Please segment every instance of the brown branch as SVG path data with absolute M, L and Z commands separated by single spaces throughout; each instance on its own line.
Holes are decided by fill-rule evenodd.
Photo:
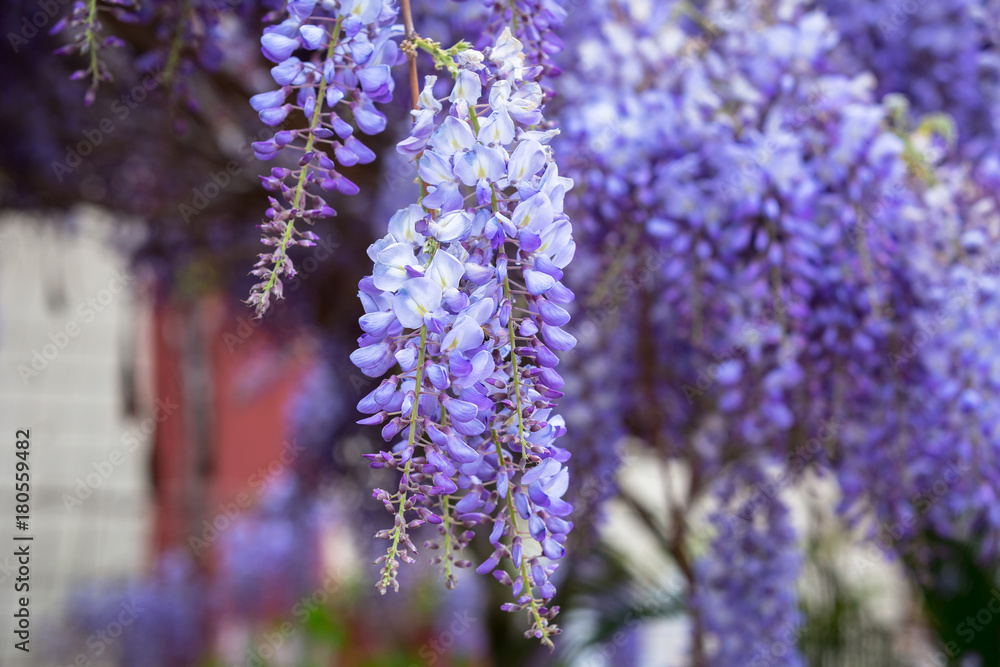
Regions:
M 412 41 L 416 38 L 416 33 L 413 22 L 410 0 L 401 0 L 401 10 L 405 31 L 405 38 L 407 42 L 403 47 L 408 62 L 410 90 L 411 94 L 411 105 L 413 109 L 418 109 L 419 89 L 419 83 L 416 62 L 416 48 Z

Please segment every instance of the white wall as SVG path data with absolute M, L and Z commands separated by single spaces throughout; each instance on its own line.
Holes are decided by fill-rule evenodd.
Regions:
M 56 618 L 75 583 L 92 578 L 128 577 L 140 573 L 147 562 L 150 523 L 149 466 L 149 437 L 132 450 L 122 439 L 146 417 L 141 406 L 149 404 L 149 364 L 135 366 L 134 359 L 148 359 L 148 315 L 134 295 L 140 280 L 130 276 L 124 253 L 113 242 L 122 239 L 122 229 L 98 209 L 89 208 L 74 210 L 66 220 L 17 212 L 0 212 L 0 665 L 52 664 L 40 656 L 41 645 L 50 641 L 42 625 Z M 14 433 L 19 428 L 30 428 L 31 508 L 31 575 L 30 607 L 32 628 L 30 656 L 14 650 L 13 615 L 15 604 L 11 564 L 14 530 Z M 126 417 L 126 368 L 134 368 L 140 395 L 138 416 Z

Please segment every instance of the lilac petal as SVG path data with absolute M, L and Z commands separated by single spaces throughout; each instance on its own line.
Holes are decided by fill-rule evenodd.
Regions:
M 497 150 L 480 144 L 475 149 L 455 158 L 454 172 L 466 186 L 476 185 L 482 179 L 492 182 L 499 181 L 505 174 L 505 163 L 503 155 Z
M 550 498 L 547 510 L 551 515 L 561 517 L 571 515 L 574 510 L 573 506 L 569 503 L 559 498 Z
M 323 28 L 319 26 L 310 24 L 299 27 L 299 33 L 308 49 L 313 50 L 319 49 L 323 44 L 324 38 L 326 34 Z
M 371 42 L 353 41 L 350 46 L 352 58 L 357 65 L 363 65 L 367 63 L 374 51 L 374 46 Z
M 526 140 L 520 142 L 511 155 L 508 165 L 509 180 L 513 183 L 526 179 L 536 174 L 545 163 L 545 153 L 540 143 L 534 140 Z
M 565 553 L 565 548 L 555 540 L 550 537 L 545 539 L 542 543 L 543 552 L 547 558 L 554 559 L 562 558 Z
M 412 347 L 408 347 L 402 350 L 399 350 L 395 353 L 394 358 L 404 372 L 408 372 L 416 367 L 418 358 L 418 351 Z
M 375 65 L 358 70 L 356 74 L 363 91 L 374 99 L 383 95 L 387 92 L 392 80 L 390 69 L 388 65 Z
M 528 229 L 522 230 L 518 236 L 518 240 L 521 248 L 524 252 L 532 253 L 538 249 L 541 245 L 542 241 L 540 236 L 534 232 Z
M 485 424 L 477 419 L 473 419 L 465 422 L 455 422 L 453 426 L 456 432 L 462 435 L 469 437 L 481 434 L 486 430 Z
M 397 243 L 387 246 L 379 251 L 376 257 L 376 263 L 373 273 L 373 282 L 375 287 L 380 290 L 393 291 L 398 290 L 408 279 L 407 268 L 419 266 L 415 257 L 412 245 L 408 243 Z
M 444 390 L 449 386 L 450 382 L 447 370 L 441 364 L 432 364 L 427 369 L 427 376 L 433 386 L 439 390 Z
M 558 517 L 550 516 L 545 522 L 549 531 L 556 535 L 566 535 L 572 530 L 573 524 Z
M 450 156 L 462 151 L 472 148 L 476 141 L 471 129 L 466 122 L 452 116 L 448 116 L 431 136 L 428 143 L 439 153 Z
M 284 121 L 291 109 L 291 105 L 284 105 L 278 108 L 262 110 L 259 114 L 260 119 L 266 126 L 273 127 L 279 125 Z
M 397 435 L 404 426 L 403 422 L 397 418 L 388 422 L 383 428 L 381 432 L 381 437 L 387 442 Z
M 387 357 L 391 357 L 389 346 L 383 342 L 378 344 L 360 348 L 351 353 L 350 357 L 352 362 L 364 373 L 371 377 L 378 377 L 389 367 L 386 365 Z
M 444 454 L 435 449 L 429 448 L 427 450 L 427 462 L 434 466 L 440 472 L 447 477 L 450 477 L 455 474 L 455 468 Z
M 317 0 L 289 0 L 287 8 L 290 14 L 299 19 L 304 20 L 310 16 L 314 10 Z
M 523 271 L 523 275 L 527 289 L 532 295 L 539 295 L 547 292 L 552 289 L 556 283 L 556 279 L 545 273 L 526 267 Z
M 428 234 L 443 243 L 447 243 L 467 238 L 471 232 L 472 228 L 473 216 L 465 210 L 456 210 L 447 213 L 437 220 L 428 222 Z
M 500 557 L 503 551 L 496 550 L 485 562 L 478 566 L 476 570 L 478 574 L 483 575 L 488 574 L 494 570 L 500 562 Z
M 441 351 L 454 352 L 464 352 L 483 345 L 485 334 L 481 326 L 474 320 L 466 315 L 460 315 L 452 329 L 447 333 L 441 343 Z
M 471 492 L 458 501 L 454 506 L 456 513 L 460 514 L 472 512 L 483 506 L 483 501 L 479 493 Z
M 520 229 L 526 227 L 540 233 L 550 227 L 554 218 L 554 210 L 551 202 L 545 194 L 539 193 L 522 202 L 515 208 L 511 218 L 512 222 Z
M 281 151 L 272 139 L 261 142 L 252 142 L 251 147 L 258 160 L 269 160 L 277 155 Z
M 452 355 L 449 360 L 449 367 L 452 375 L 461 378 L 468 376 L 473 370 L 473 363 L 461 355 Z
M 363 144 L 360 140 L 353 136 L 349 136 L 344 142 L 345 147 L 358 157 L 358 161 L 362 164 L 369 164 L 375 160 L 376 154 L 369 148 Z
M 424 317 L 441 306 L 442 291 L 436 282 L 425 277 L 408 279 L 399 290 L 393 300 L 393 310 L 404 327 L 413 328 L 419 328 L 424 322 Z
M 524 519 L 528 519 L 530 515 L 530 509 L 527 496 L 523 492 L 519 491 L 514 493 L 515 506 L 520 516 Z
M 290 58 L 296 49 L 300 47 L 299 40 L 282 35 L 276 32 L 270 32 L 263 35 L 261 39 L 262 51 L 263 55 L 273 62 L 282 63 Z
M 562 283 L 557 281 L 551 290 L 546 294 L 546 298 L 551 301 L 562 304 L 571 303 L 575 298 L 575 294 L 569 288 L 565 287 Z
M 543 520 L 536 514 L 534 514 L 529 517 L 528 525 L 529 523 L 529 531 L 534 539 L 540 542 L 545 539 L 546 533 L 546 528 Z
M 564 385 L 564 381 L 557 371 L 551 368 L 543 367 L 538 377 L 545 386 L 555 389 L 561 389 Z
M 497 546 L 504 533 L 506 522 L 504 518 L 498 518 L 494 523 L 489 539 L 490 543 Z
M 370 101 L 368 101 L 354 107 L 355 120 L 359 128 L 364 133 L 370 135 L 374 135 L 382 132 L 385 128 L 387 123 L 387 119 L 382 113 L 378 111 Z
M 482 84 L 478 74 L 466 69 L 459 71 L 453 88 L 449 97 L 449 101 L 453 103 L 460 99 L 471 105 L 476 104 L 482 93 Z
M 546 344 L 552 349 L 559 351 L 564 351 L 571 350 L 577 343 L 576 338 L 559 327 L 543 324 L 541 328 L 541 332 Z
M 479 411 L 477 407 L 472 403 L 452 398 L 445 398 L 442 402 L 453 420 L 461 422 L 467 422 L 475 419 Z
M 544 322 L 549 325 L 560 326 L 567 324 L 570 319 L 570 315 L 566 310 L 555 304 L 545 299 L 539 299 L 537 303 L 539 312 Z
M 392 312 L 386 311 L 382 312 L 368 313 L 360 318 L 360 324 L 363 331 L 376 338 L 383 338 L 386 334 L 390 325 L 396 319 Z
M 438 473 L 433 475 L 432 479 L 434 484 L 434 488 L 436 495 L 447 495 L 455 492 L 458 488 L 454 481 L 440 473 Z
M 525 472 L 521 479 L 521 484 L 527 486 L 534 484 L 542 478 L 547 478 L 553 476 L 559 472 L 561 467 L 559 463 L 553 459 L 549 458 Z
M 477 461 L 479 456 L 475 449 L 462 440 L 453 436 L 449 436 L 445 442 L 445 447 L 451 457 L 456 461 L 463 463 L 471 463 Z
M 539 345 L 535 347 L 535 358 L 541 366 L 545 366 L 547 368 L 554 368 L 559 365 L 559 358 L 548 348 L 543 345 Z
M 497 473 L 496 486 L 497 491 L 500 497 L 505 497 L 509 486 L 509 479 L 505 469 L 501 468 Z
M 252 108 L 259 112 L 265 109 L 269 109 L 281 106 L 284 102 L 286 96 L 284 90 L 279 89 L 255 95 L 250 98 L 250 103 Z

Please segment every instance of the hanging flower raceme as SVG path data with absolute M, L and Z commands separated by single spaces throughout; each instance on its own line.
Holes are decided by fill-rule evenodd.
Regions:
M 484 5 L 492 12 L 489 22 L 483 33 L 482 42 L 485 45 L 507 25 L 513 26 L 515 36 L 525 45 L 524 49 L 526 65 L 539 67 L 539 74 L 536 78 L 545 86 L 546 80 L 559 75 L 561 71 L 553 58 L 564 49 L 564 44 L 556 32 L 561 28 L 567 17 L 567 10 L 556 0 L 482 0 Z
M 269 198 L 271 205 L 266 214 L 262 242 L 274 250 L 262 253 L 252 273 L 262 279 L 252 289 L 248 303 L 254 306 L 259 317 L 267 310 L 272 297 L 283 297 L 282 279 L 294 277 L 296 271 L 286 252 L 292 245 L 314 246 L 315 234 L 295 228 L 299 218 L 308 222 L 337 214 L 323 198 L 309 191 L 312 186 L 346 195 L 356 194 L 360 189 L 340 169 L 374 161 L 376 154 L 354 135 L 354 127 L 340 115 L 348 108 L 359 131 L 370 136 L 384 130 L 387 120 L 374 104 L 391 101 L 394 85 L 390 69 L 404 59 L 394 39 L 401 34 L 401 27 L 395 24 L 397 12 L 391 0 L 345 0 L 317 5 L 316 0 L 292 0 L 288 5 L 288 17 L 278 25 L 266 28 L 261 41 L 263 54 L 277 65 L 270 70 L 278 89 L 253 96 L 251 103 L 265 125 L 280 126 L 294 110 L 304 114 L 307 124 L 304 128 L 278 131 L 273 138 L 252 144 L 256 157 L 267 161 L 286 151 L 299 154 L 296 167 L 276 167 L 262 180 L 265 188 L 281 195 Z M 312 56 L 304 60 L 293 54 L 308 51 Z
M 137 6 L 134 0 L 78 0 L 73 4 L 70 14 L 56 23 L 49 32 L 53 34 L 57 34 L 68 28 L 76 32 L 72 42 L 56 50 L 56 54 L 65 55 L 76 53 L 87 58 L 87 67 L 76 71 L 70 77 L 74 80 L 90 79 L 90 85 L 85 95 L 84 101 L 87 106 L 93 103 L 100 83 L 110 81 L 112 77 L 106 65 L 99 57 L 100 50 L 104 48 L 124 46 L 124 41 L 113 35 L 104 36 L 101 13 L 109 13 L 116 19 L 123 22 L 133 22 L 137 20 L 135 13 Z
M 561 498 L 568 486 L 567 452 L 554 443 L 565 431 L 563 419 L 552 411 L 563 384 L 555 352 L 572 349 L 576 340 L 563 328 L 570 318 L 564 307 L 574 296 L 560 281 L 576 247 L 562 201 L 573 181 L 560 176 L 547 143 L 556 131 L 543 129 L 542 92 L 538 83 L 525 79 L 523 45 L 506 30 L 486 53 L 455 49 L 445 52 L 423 39 L 420 48 L 449 54 L 454 81 L 447 113 L 432 92 L 437 77 L 427 77 L 410 137 L 398 144 L 401 153 L 417 156 L 424 197 L 391 217 L 388 234 L 369 248 L 375 271 L 359 283 L 365 313 L 360 322 L 364 333 L 351 359 L 367 376 L 378 377 L 393 369 L 392 374 L 359 403 L 359 410 L 371 416 L 360 423 L 383 426 L 382 436 L 393 448 L 370 456 L 371 467 L 396 469 L 403 473 L 397 492 L 378 489 L 374 494 L 394 517 L 394 526 L 378 534 L 391 544 L 378 563 L 384 565 L 378 589 L 396 588 L 399 561 L 411 562 L 416 551 L 408 530 L 427 522 L 437 525 L 442 536 L 440 558 L 449 588 L 456 584 L 452 568 L 472 565 L 456 558 L 477 525 L 491 525 L 492 555 L 476 569 L 512 587 L 514 598 L 504 609 L 529 611 L 533 624 L 530 633 L 549 645 L 557 629 L 550 621 L 558 609 L 547 604 L 556 592 L 550 579 L 573 523 L 567 519 L 573 508 Z M 511 573 L 498 568 L 502 560 L 512 564 Z

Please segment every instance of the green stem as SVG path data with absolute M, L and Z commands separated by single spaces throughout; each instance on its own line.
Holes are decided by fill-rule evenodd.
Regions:
M 469 109 L 470 119 L 475 135 L 478 136 L 480 128 L 477 115 L 474 107 L 470 105 Z
M 186 0 L 182 7 L 177 29 L 171 47 L 164 73 L 164 80 L 168 88 L 172 81 L 178 63 L 183 42 L 183 37 L 184 31 L 187 25 L 187 16 L 191 6 L 191 0 Z
M 96 86 L 99 80 L 99 72 L 97 52 L 97 35 L 92 26 L 96 23 L 98 11 L 97 0 L 88 0 L 87 4 L 88 8 L 88 15 L 86 35 L 89 53 L 89 64 L 88 71 L 91 75 L 93 85 Z
M 520 569 L 526 591 L 530 599 L 531 614 L 536 625 L 543 633 L 542 644 L 551 648 L 553 645 L 546 631 L 548 624 L 547 620 L 542 619 L 533 591 L 533 582 L 527 566 L 527 558 L 522 554 Z M 513 484 L 509 482 L 507 486 L 506 498 L 512 530 L 511 544 L 513 544 L 513 539 L 519 535 L 516 517 L 517 511 L 512 496 L 512 488 Z M 504 458 L 498 435 L 495 429 L 491 429 L 498 459 L 498 465 L 504 466 Z
M 421 391 L 427 334 L 427 329 L 425 324 L 420 331 L 420 346 L 415 378 L 415 394 L 410 416 L 408 439 L 408 449 L 412 452 L 404 467 L 403 474 L 404 483 L 408 478 L 412 460 L 412 453 L 415 441 L 419 403 Z M 386 588 L 391 582 L 391 565 L 396 555 L 400 538 L 405 521 L 403 517 L 406 498 L 405 486 L 399 493 L 397 514 L 393 529 L 394 534 L 392 543 L 387 552 L 385 568 L 379 587 L 383 594 Z
M 444 556 L 444 561 L 445 583 L 447 588 L 453 588 L 452 559 L 451 530 L 449 520 L 449 500 L 450 496 L 446 495 L 442 497 L 442 517 L 444 529 L 444 542 L 443 546 Z
M 435 69 L 446 69 L 454 79 L 457 75 L 459 68 L 454 60 L 454 56 L 460 52 L 469 49 L 470 45 L 464 41 L 460 41 L 449 49 L 445 49 L 441 48 L 440 44 L 432 40 L 414 35 L 411 40 L 414 45 L 429 54 L 435 62 Z
M 522 399 L 520 389 L 520 384 L 518 358 L 515 352 L 515 334 L 513 310 L 508 321 L 509 340 L 511 348 L 512 375 L 515 395 L 518 421 L 518 438 L 521 449 L 522 458 L 527 458 L 524 434 L 524 428 L 522 412 Z M 513 308 L 513 301 L 510 290 L 509 277 L 505 275 L 503 283 L 504 295 L 506 299 L 510 301 Z M 494 214 L 498 213 L 498 202 L 495 188 L 491 186 L 491 201 Z

